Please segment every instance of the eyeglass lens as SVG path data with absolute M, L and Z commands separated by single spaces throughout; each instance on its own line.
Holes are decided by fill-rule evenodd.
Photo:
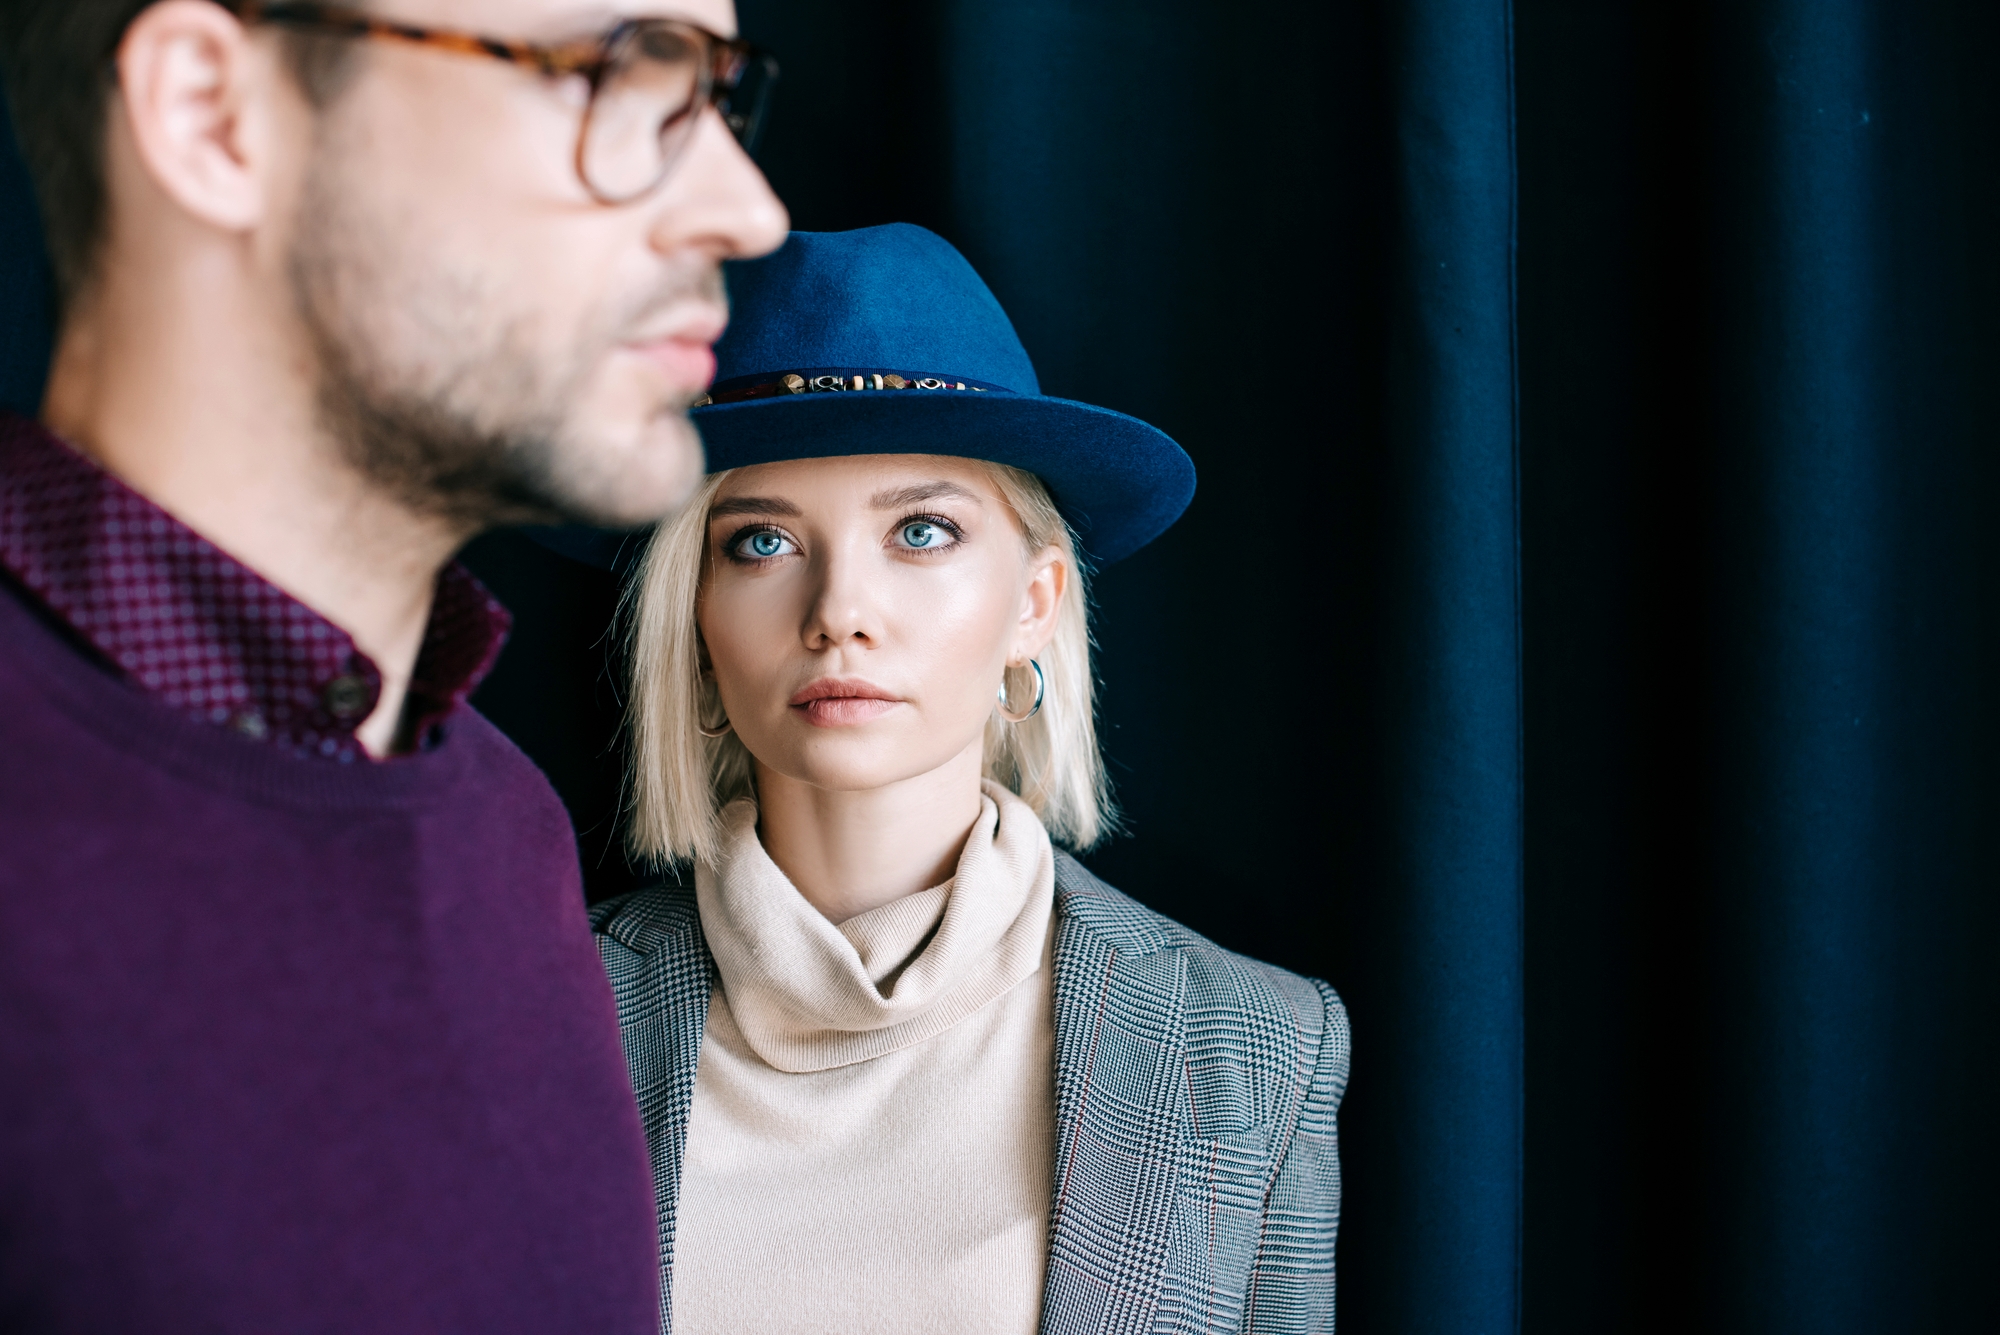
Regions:
M 726 93 L 717 106 L 733 133 L 748 146 L 755 131 L 770 73 L 759 60 L 744 61 L 728 48 L 717 51 L 703 34 L 672 24 L 644 24 L 631 31 L 612 53 L 599 79 L 581 149 L 580 166 L 586 182 L 597 195 L 612 202 L 636 198 L 660 183 L 686 144 L 719 82 Z

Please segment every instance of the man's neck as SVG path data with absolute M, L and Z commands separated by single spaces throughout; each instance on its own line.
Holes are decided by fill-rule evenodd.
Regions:
M 128 294 L 123 301 L 94 300 L 69 321 L 57 353 L 43 415 L 47 425 L 143 496 L 348 633 L 382 673 L 379 706 L 356 732 L 361 745 L 378 758 L 397 750 L 408 689 L 430 614 L 437 577 L 465 536 L 383 494 L 344 462 L 317 422 L 309 356 L 270 337 L 285 322 L 227 309 L 228 276 L 202 294 L 204 276 L 189 266 L 177 273 L 99 288 Z

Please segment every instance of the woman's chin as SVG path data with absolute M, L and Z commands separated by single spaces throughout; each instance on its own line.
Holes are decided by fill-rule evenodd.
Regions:
M 865 736 L 863 730 L 835 732 L 813 728 L 814 735 L 803 740 L 804 745 L 782 748 L 789 753 L 775 764 L 758 756 L 759 766 L 805 786 L 832 792 L 868 792 L 934 776 L 954 759 L 957 753 L 940 754 L 933 744 L 915 748 L 905 740 Z

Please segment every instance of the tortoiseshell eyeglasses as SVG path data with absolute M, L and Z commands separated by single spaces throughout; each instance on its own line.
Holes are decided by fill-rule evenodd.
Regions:
M 707 107 L 713 106 L 745 150 L 753 148 L 762 113 L 778 71 L 775 60 L 741 39 L 723 38 L 689 22 L 668 18 L 635 18 L 622 21 L 601 36 L 551 46 L 417 27 L 335 5 L 242 1 L 231 6 L 243 22 L 277 25 L 314 33 L 417 45 L 496 59 L 554 77 L 581 77 L 588 82 L 589 96 L 575 151 L 575 169 L 588 192 L 602 204 L 626 204 L 651 192 L 666 179 Z

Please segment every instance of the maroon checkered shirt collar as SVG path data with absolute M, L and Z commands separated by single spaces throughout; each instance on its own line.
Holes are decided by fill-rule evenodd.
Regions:
M 349 763 L 365 754 L 353 734 L 380 698 L 381 673 L 345 632 L 219 549 L 33 422 L 0 412 L 0 567 L 71 630 L 147 693 L 176 709 L 253 739 Z M 442 740 L 442 724 L 491 668 L 512 622 L 509 614 L 462 565 L 444 570 L 413 676 L 408 706 L 422 747 Z

